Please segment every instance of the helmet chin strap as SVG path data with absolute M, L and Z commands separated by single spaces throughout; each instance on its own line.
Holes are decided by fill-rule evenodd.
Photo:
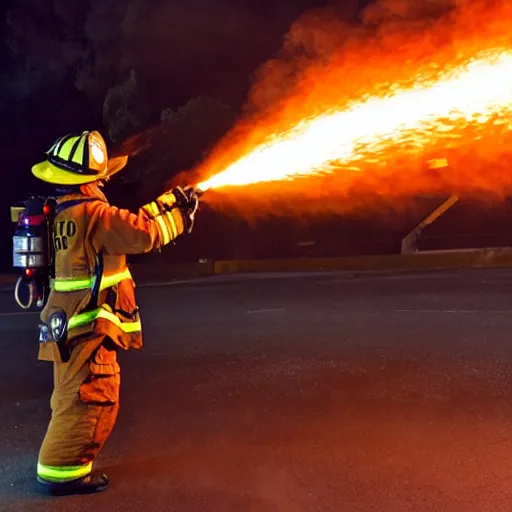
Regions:
M 65 187 L 63 186 L 59 186 L 56 190 L 56 194 L 60 196 L 68 195 L 73 194 L 79 193 L 81 188 L 80 186 L 69 186 Z

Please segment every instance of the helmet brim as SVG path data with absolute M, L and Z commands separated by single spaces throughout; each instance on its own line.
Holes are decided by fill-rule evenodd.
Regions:
M 35 177 L 45 182 L 58 185 L 79 185 L 93 182 L 98 180 L 97 176 L 75 174 L 59 168 L 47 161 L 44 161 L 37 164 L 32 167 L 32 172 Z
M 110 159 L 105 173 L 98 175 L 81 175 L 77 173 L 73 173 L 55 166 L 47 160 L 34 165 L 32 168 L 32 174 L 37 178 L 45 182 L 57 185 L 79 185 L 91 183 L 107 179 L 122 170 L 126 165 L 128 161 L 127 155 Z
M 107 168 L 106 179 L 111 177 L 123 169 L 127 165 L 128 161 L 128 156 L 120 156 L 109 159 Z

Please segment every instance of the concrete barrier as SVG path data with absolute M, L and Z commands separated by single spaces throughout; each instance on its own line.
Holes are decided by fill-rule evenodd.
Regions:
M 399 255 L 364 256 L 341 258 L 314 258 L 279 260 L 261 260 L 217 261 L 214 265 L 214 274 L 251 273 L 257 272 L 316 271 L 331 271 L 335 270 L 346 271 L 378 271 L 419 270 L 485 268 L 512 268 L 512 248 L 493 248 L 480 250 L 430 252 Z

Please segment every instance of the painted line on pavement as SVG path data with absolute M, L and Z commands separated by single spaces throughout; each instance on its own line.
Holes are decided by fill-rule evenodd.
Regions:
M 247 311 L 247 314 L 261 314 L 270 313 L 283 312 L 286 310 L 283 308 L 276 308 L 272 309 L 267 309 L 251 310 Z
M 18 312 L 4 313 L 0 313 L 0 317 L 18 316 L 31 315 L 38 315 L 41 313 L 39 312 L 28 312 L 22 311 L 24 312 Z
M 418 310 L 410 309 L 398 309 L 393 312 L 402 313 L 431 313 L 454 314 L 477 314 L 481 313 L 504 314 L 511 314 L 512 310 L 445 310 L 423 309 L 416 309 Z

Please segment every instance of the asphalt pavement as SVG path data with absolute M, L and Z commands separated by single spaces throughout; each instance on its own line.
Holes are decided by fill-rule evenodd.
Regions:
M 0 511 L 291 512 L 512 511 L 512 271 L 470 271 L 374 276 L 331 273 L 219 277 L 164 286 L 138 287 L 145 337 L 144 349 L 120 354 L 122 370 L 121 410 L 116 428 L 97 464 L 112 478 L 109 491 L 93 496 L 43 498 L 34 489 L 36 456 L 50 416 L 51 364 L 37 361 L 36 313 L 18 310 L 9 292 L 0 293 Z

